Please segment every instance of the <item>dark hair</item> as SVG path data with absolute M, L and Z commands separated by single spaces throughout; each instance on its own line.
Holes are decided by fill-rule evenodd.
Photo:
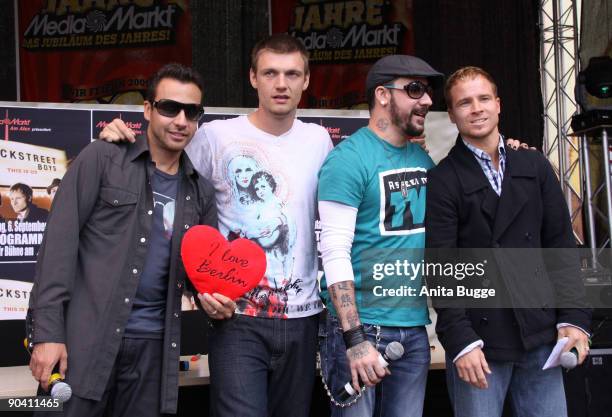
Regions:
M 297 52 L 301 54 L 304 61 L 304 70 L 307 75 L 309 73 L 308 52 L 301 40 L 287 34 L 283 33 L 281 34 L 274 34 L 266 37 L 256 43 L 251 52 L 251 60 L 250 69 L 255 72 L 257 71 L 257 63 L 259 56 L 265 49 L 279 54 L 287 54 Z
M 273 193 L 276 191 L 277 184 L 273 176 L 269 173 L 265 171 L 260 171 L 251 176 L 251 181 L 249 185 L 249 193 L 253 199 L 261 200 L 257 195 L 255 189 L 256 183 L 260 178 L 264 178 L 270 186 Z
M 480 67 L 471 66 L 467 66 L 459 69 L 449 76 L 446 82 L 444 90 L 444 96 L 448 109 L 452 109 L 452 102 L 450 94 L 450 91 L 459 81 L 472 80 L 479 76 L 481 76 L 491 83 L 493 88 L 494 96 L 497 97 L 497 87 L 493 78 L 489 73 Z
M 33 194 L 33 192 L 32 188 L 25 184 L 21 183 L 15 183 L 10 187 L 9 192 L 18 191 L 19 191 L 25 196 L 29 203 L 30 202 L 31 202 Z
M 145 99 L 151 103 L 155 101 L 157 87 L 162 79 L 173 79 L 183 83 L 192 83 L 197 86 L 201 93 L 201 104 L 203 104 L 203 82 L 199 73 L 191 67 L 187 67 L 181 64 L 175 63 L 170 63 L 165 65 L 156 72 L 149 81 Z

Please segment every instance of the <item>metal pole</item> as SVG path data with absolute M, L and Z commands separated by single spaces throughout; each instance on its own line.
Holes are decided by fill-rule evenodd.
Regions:
M 579 153 L 581 166 L 583 171 L 584 193 L 583 201 L 586 205 L 586 215 L 588 240 L 591 253 L 591 268 L 596 268 L 598 264 L 597 261 L 597 249 L 595 224 L 592 203 L 593 205 L 592 194 L 592 184 L 591 180 L 589 144 L 586 133 L 580 137 L 580 151 Z
M 547 40 L 546 38 L 547 34 L 547 30 L 544 17 L 545 15 L 544 8 L 547 0 L 543 0 L 540 2 L 539 25 L 541 33 L 540 38 L 540 66 L 541 86 L 543 101 L 543 114 L 542 114 L 544 121 L 544 135 L 542 148 L 548 160 L 550 157 L 550 150 L 552 147 L 550 136 L 548 118 L 548 105 L 547 100 L 549 96 L 547 86 L 547 74 L 546 70 L 547 62 L 546 58 L 547 46 L 546 48 Z
M 21 82 L 20 75 L 20 58 L 19 41 L 20 37 L 19 28 L 18 0 L 14 0 L 14 26 L 15 40 L 16 70 L 16 100 L 21 102 L 21 90 L 20 86 Z
M 612 247 L 612 195 L 610 164 L 609 145 L 607 129 L 602 127 L 603 164 L 604 170 L 605 195 L 607 207 L 608 227 L 608 235 L 610 239 Z
M 574 69 L 576 78 L 579 73 L 581 66 L 581 62 L 579 54 L 580 48 L 579 37 L 580 29 L 578 17 L 578 9 L 576 4 L 577 0 L 571 0 L 571 5 L 573 18 L 574 36 L 573 35 L 575 56 L 574 59 Z M 580 109 L 577 105 L 577 112 L 580 113 Z
M 556 124 L 559 162 L 559 179 L 561 187 L 565 194 L 568 207 L 569 210 L 571 206 L 571 200 L 570 193 L 565 184 L 566 180 L 565 176 L 566 170 L 566 158 L 565 154 L 566 148 L 564 141 L 563 127 L 564 123 L 564 113 L 562 104 L 561 83 L 563 63 L 561 57 L 561 49 L 560 45 L 562 36 L 560 26 L 559 18 L 560 0 L 553 1 L 553 43 L 555 62 L 555 83 L 556 105 Z
M 268 23 L 268 34 L 271 35 L 272 35 L 272 17 L 273 19 L 272 13 L 273 13 L 272 9 L 271 0 L 268 0 L 268 18 L 269 16 Z

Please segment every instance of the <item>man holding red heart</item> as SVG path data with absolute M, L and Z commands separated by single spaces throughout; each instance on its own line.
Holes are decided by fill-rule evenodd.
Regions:
M 332 146 L 330 136 L 323 127 L 296 119 L 296 111 L 303 91 L 309 86 L 308 53 L 301 42 L 286 34 L 275 34 L 259 42 L 251 53 L 250 83 L 258 92 L 259 106 L 253 113 L 232 119 L 215 121 L 205 124 L 197 131 L 193 141 L 186 149 L 197 170 L 213 183 L 219 216 L 219 231 L 230 240 L 241 237 L 250 239 L 260 245 L 266 254 L 267 268 L 264 276 L 256 287 L 233 302 L 229 298 L 217 293 L 199 295 L 202 305 L 215 324 L 209 339 L 209 362 L 211 377 L 211 411 L 216 417 L 308 416 L 315 376 L 318 316 L 323 307 L 318 293 L 317 272 L 317 255 L 314 228 L 316 205 L 317 174 Z M 99 136 L 106 140 L 134 139 L 133 133 L 120 121 L 114 120 Z
M 265 275 L 255 288 L 238 299 L 236 313 L 230 320 L 218 320 L 210 335 L 211 411 L 215 416 L 308 416 L 314 382 L 318 314 L 323 308 L 317 289 L 317 264 L 314 225 L 317 173 L 332 145 L 327 131 L 319 125 L 302 122 L 296 118 L 296 109 L 309 80 L 307 53 L 300 41 L 288 35 L 278 34 L 260 41 L 251 52 L 250 84 L 257 90 L 259 101 L 258 109 L 249 115 L 227 120 L 217 120 L 204 125 L 188 149 L 198 168 L 215 185 L 219 218 L 219 231 L 228 238 L 245 237 L 257 243 L 266 253 L 267 266 Z M 208 294 L 201 298 L 204 307 L 212 318 L 221 319 L 228 311 Z
M 55 197 L 38 257 L 37 270 L 27 318 L 29 347 L 33 350 L 30 365 L 34 378 L 47 390 L 49 377 L 55 366 L 72 388 L 73 396 L 63 406 L 64 416 L 108 415 L 159 416 L 163 413 L 175 413 L 177 409 L 181 298 L 186 276 L 179 257 L 181 239 L 188 228 L 197 224 L 218 226 L 212 185 L 196 172 L 184 149 L 192 139 L 203 111 L 201 78 L 195 71 L 178 64 L 169 64 L 160 69 L 151 81 L 144 106 L 144 117 L 149 122 L 145 136 L 132 143 L 111 144 L 101 141 L 92 142 L 75 158 L 63 179 Z

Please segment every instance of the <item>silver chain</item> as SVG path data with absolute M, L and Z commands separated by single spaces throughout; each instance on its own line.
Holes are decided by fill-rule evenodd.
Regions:
M 331 403 L 336 406 L 342 408 L 349 407 L 355 404 L 361 397 L 366 388 L 365 386 L 361 388 L 357 395 L 352 398 L 346 402 L 340 402 L 335 399 L 325 379 L 323 372 L 320 351 L 317 351 L 317 360 L 319 364 L 319 374 L 321 378 L 324 388 L 329 398 Z M 375 341 L 376 339 L 375 348 L 377 352 L 380 344 L 381 336 L 381 329 L 379 325 L 374 325 L 376 330 Z

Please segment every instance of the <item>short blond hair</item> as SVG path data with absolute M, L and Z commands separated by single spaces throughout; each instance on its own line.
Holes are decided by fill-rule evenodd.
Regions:
M 491 83 L 495 97 L 497 97 L 497 86 L 492 76 L 482 68 L 474 66 L 467 66 L 459 69 L 449 76 L 445 84 L 444 93 L 445 100 L 448 108 L 452 108 L 452 100 L 450 95 L 450 91 L 459 81 L 472 80 L 480 76 L 481 76 Z

